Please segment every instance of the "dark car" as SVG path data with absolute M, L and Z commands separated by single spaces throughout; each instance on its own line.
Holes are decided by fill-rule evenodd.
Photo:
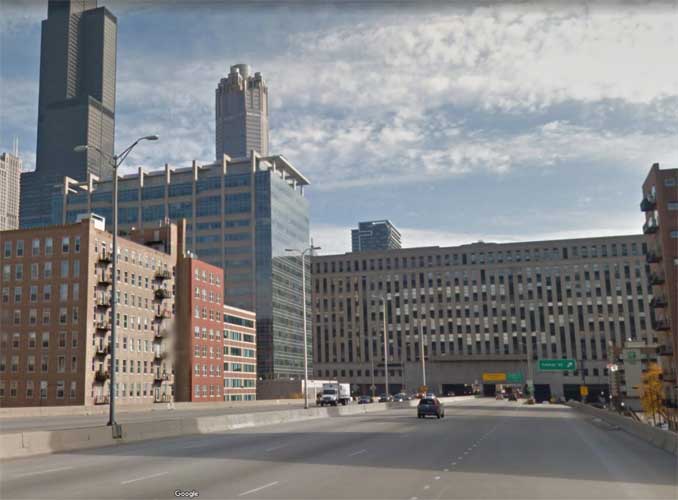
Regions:
M 511 401 L 517 401 L 517 397 L 516 396 L 514 393 L 510 393 L 508 396 L 508 400 Z
M 379 402 L 392 402 L 393 400 L 393 396 L 385 394 L 382 394 L 379 398 Z
M 439 419 L 444 417 L 444 408 L 441 402 L 436 398 L 432 398 L 426 397 L 421 399 L 417 407 L 417 414 L 418 418 L 424 418 L 428 415 L 436 416 Z
M 372 397 L 368 395 L 362 395 L 364 396 L 360 396 L 358 400 L 358 404 L 369 404 L 374 402 Z
M 407 394 L 403 393 L 399 393 L 395 395 L 394 394 L 393 401 L 397 402 L 401 402 L 410 400 L 410 398 Z

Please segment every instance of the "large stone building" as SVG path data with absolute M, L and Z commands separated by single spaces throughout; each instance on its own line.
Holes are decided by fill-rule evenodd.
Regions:
M 16 154 L 4 153 L 0 157 L 0 231 L 16 229 L 19 227 L 19 205 L 21 168 L 22 164 L 20 159 Z
M 231 160 L 224 156 L 219 163 L 176 169 L 166 166 L 163 170 L 148 172 L 141 170 L 136 174 L 121 177 L 119 183 L 119 227 L 124 230 L 157 226 L 158 221 L 167 217 L 174 221 L 186 218 L 186 248 L 203 261 L 224 269 L 224 304 L 256 312 L 258 360 L 258 375 L 265 379 L 298 377 L 303 375 L 303 360 L 301 259 L 285 251 L 289 248 L 303 249 L 309 244 L 308 202 L 303 193 L 309 181 L 283 156 L 261 157 L 254 150 L 249 157 Z M 50 195 L 58 224 L 74 221 L 80 214 L 94 212 L 110 221 L 112 214 L 112 183 L 90 177 L 85 183 L 66 178 Z
M 420 358 L 422 337 L 427 384 L 437 392 L 464 391 L 475 384 L 490 393 L 494 390 L 493 376 L 499 373 L 522 383 L 533 378 L 539 399 L 555 394 L 578 398 L 582 384 L 589 387 L 591 396 L 606 395 L 610 384 L 608 368 L 614 349 L 629 340 L 655 344 L 657 339 L 651 323 L 644 239 L 643 235 L 502 244 L 480 243 L 445 248 L 431 247 L 318 256 L 312 258 L 314 372 L 317 377 L 330 377 L 356 385 L 355 389 L 367 394 L 373 382 L 382 392 L 385 378 L 384 347 L 384 323 L 387 333 L 390 391 L 416 390 L 423 382 Z M 578 364 L 574 370 L 554 372 L 539 371 L 538 359 L 571 358 Z M 381 300 L 385 300 L 386 317 L 384 322 Z
M 50 199 L 45 195 L 55 183 L 61 183 L 65 175 L 83 182 L 89 173 L 102 178 L 111 178 L 112 170 L 109 160 L 96 151 L 97 148 L 110 158 L 114 150 L 115 107 L 117 40 L 117 19 L 104 7 L 97 8 L 97 0 L 48 0 L 48 18 L 42 22 L 36 170 L 21 175 L 20 227 L 37 227 L 52 224 Z M 85 154 L 73 152 L 74 147 L 80 145 L 92 146 Z
M 247 156 L 252 149 L 262 156 L 268 156 L 269 144 L 268 103 L 268 89 L 260 73 L 250 74 L 250 67 L 246 64 L 238 64 L 231 67 L 228 77 L 220 80 L 215 92 L 215 136 L 216 158 L 219 162 L 224 154 L 234 158 Z
M 173 362 L 171 354 L 175 292 L 174 275 L 180 237 L 176 225 L 169 225 L 132 232 L 129 239 L 118 238 L 117 314 L 113 319 L 111 310 L 112 264 L 112 235 L 104 230 L 104 223 L 93 215 L 73 224 L 0 232 L 0 267 L 2 274 L 0 284 L 0 406 L 34 406 L 107 404 L 111 367 L 109 347 L 112 321 L 116 322 L 116 395 L 122 405 L 171 401 L 173 397 Z
M 659 338 L 659 353 L 662 364 L 666 395 L 674 407 L 678 404 L 678 385 L 676 377 L 678 372 L 678 324 L 678 169 L 661 169 L 655 162 L 652 166 L 642 187 L 643 198 L 639 208 L 645 213 L 646 221 L 643 227 L 647 240 L 648 252 L 646 257 L 651 269 L 650 281 L 654 297 L 650 303 L 653 326 Z
M 351 231 L 352 247 L 352 252 L 388 250 L 393 249 L 398 249 L 402 247 L 400 232 L 387 220 L 360 222 L 358 228 Z

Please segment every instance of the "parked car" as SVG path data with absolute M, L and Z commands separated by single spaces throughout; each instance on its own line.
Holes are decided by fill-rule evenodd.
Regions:
M 379 402 L 392 402 L 394 397 L 388 394 L 382 394 L 379 398 Z
M 439 419 L 444 417 L 444 408 L 442 403 L 436 398 L 425 397 L 421 399 L 417 407 L 417 418 L 424 418 L 428 415 L 436 416 Z
M 456 396 L 455 392 L 450 391 L 446 393 L 447 398 L 448 397 L 452 397 Z
M 363 395 L 358 398 L 358 404 L 369 404 L 374 402 L 373 398 L 371 396 L 367 395 Z
M 393 396 L 393 401 L 398 402 L 406 401 L 410 400 L 410 398 L 407 394 L 403 393 L 399 393 Z

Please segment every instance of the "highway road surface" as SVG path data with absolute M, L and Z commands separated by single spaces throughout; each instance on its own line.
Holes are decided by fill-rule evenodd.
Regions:
M 298 402 L 248 405 L 246 404 L 230 407 L 202 409 L 198 407 L 189 409 L 167 409 L 161 406 L 155 407 L 150 412 L 146 409 L 138 411 L 118 411 L 115 418 L 118 423 L 148 422 L 156 420 L 171 420 L 192 417 L 196 417 L 283 410 L 288 409 L 303 409 L 303 399 Z M 0 433 L 9 433 L 25 431 L 70 429 L 102 426 L 107 424 L 109 418 L 107 413 L 99 415 L 78 415 L 46 416 L 10 418 L 6 417 L 0 418 Z
M 509 401 L 475 400 L 447 406 L 445 419 L 417 420 L 414 408 L 315 420 L 213 434 L 160 440 L 1 462 L 0 493 L 1 499 L 32 498 L 69 499 L 126 498 L 190 498 L 192 491 L 195 498 L 262 499 L 386 499 L 421 500 L 454 498 L 611 499 L 678 498 L 676 459 L 672 455 L 565 406 L 551 405 L 529 406 Z

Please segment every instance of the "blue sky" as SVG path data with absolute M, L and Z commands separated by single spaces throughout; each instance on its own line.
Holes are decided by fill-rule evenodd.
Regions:
M 119 2 L 103 2 L 119 19 L 116 143 L 122 147 L 139 135 L 158 133 L 162 141 L 138 148 L 128 160 L 128 170 L 211 162 L 214 154 L 214 87 L 232 64 L 246 62 L 262 73 L 270 88 L 272 153 L 283 154 L 310 178 L 312 237 L 327 252 L 347 251 L 350 246 L 349 228 L 361 220 L 388 218 L 402 231 L 405 246 L 458 244 L 477 240 L 502 241 L 639 233 L 643 218 L 638 209 L 641 183 L 653 161 L 668 169 L 678 167 L 678 3 L 541 4 L 529 6 L 503 2 L 478 4 L 319 2 Z M 0 0 L 0 150 L 10 150 L 13 136 L 18 136 L 25 167 L 32 168 L 35 156 L 40 32 L 40 22 L 46 15 L 46 2 Z

